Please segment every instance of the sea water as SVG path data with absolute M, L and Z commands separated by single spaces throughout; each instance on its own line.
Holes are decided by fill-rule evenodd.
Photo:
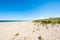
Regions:
M 0 20 L 0 22 L 22 22 L 27 20 Z

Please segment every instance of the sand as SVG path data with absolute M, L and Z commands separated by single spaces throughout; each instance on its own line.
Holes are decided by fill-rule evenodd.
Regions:
M 34 25 L 34 23 L 32 23 L 32 21 L 25 21 L 25 22 L 0 22 L 0 40 L 60 40 L 60 25 L 57 27 L 57 25 L 55 25 L 53 28 L 50 24 L 47 27 L 46 26 L 43 26 L 43 25 L 37 26 L 37 25 Z M 40 39 L 39 39 L 40 36 Z M 48 28 L 47 28 L 48 27 Z

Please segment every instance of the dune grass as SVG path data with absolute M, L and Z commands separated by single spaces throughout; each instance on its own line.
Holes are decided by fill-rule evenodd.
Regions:
M 33 20 L 33 23 L 40 24 L 44 24 L 42 25 L 46 24 L 44 25 L 51 24 L 52 24 L 52 26 L 56 24 L 60 24 L 60 17 L 55 17 L 57 18 L 51 18 L 43 19 Z

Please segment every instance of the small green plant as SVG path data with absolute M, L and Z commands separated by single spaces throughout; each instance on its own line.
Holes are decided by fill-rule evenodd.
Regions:
M 16 39 L 19 35 L 19 33 L 16 33 L 13 38 L 12 40 L 16 40 Z
M 18 36 L 20 34 L 18 33 L 15 35 L 13 36 Z
M 40 36 L 37 38 L 40 40 L 42 40 L 42 37 Z

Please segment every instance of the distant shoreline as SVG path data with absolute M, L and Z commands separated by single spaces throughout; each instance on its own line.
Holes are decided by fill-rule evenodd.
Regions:
M 0 20 L 0 22 L 21 22 L 26 21 L 28 20 Z

